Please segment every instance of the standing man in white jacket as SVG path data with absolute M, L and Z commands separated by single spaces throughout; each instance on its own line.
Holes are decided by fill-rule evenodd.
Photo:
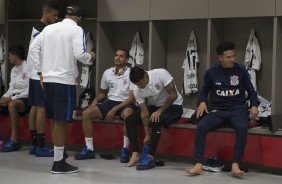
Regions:
M 17 136 L 19 120 L 20 116 L 25 114 L 29 110 L 28 103 L 28 89 L 29 73 L 25 73 L 27 65 L 27 63 L 25 60 L 25 49 L 21 46 L 12 46 L 8 52 L 9 56 L 9 60 L 14 66 L 11 71 L 9 87 L 8 91 L 1 97 L 0 102 L 0 109 L 2 114 L 10 114 L 11 122 L 11 138 L 4 145 L 1 150 L 3 152 L 7 152 L 18 151 L 21 147 L 17 142 Z
M 73 173 L 78 172 L 78 167 L 75 167 L 65 162 L 64 156 L 63 158 L 65 142 L 65 135 L 67 124 L 72 118 L 72 113 L 76 105 L 76 79 L 78 75 L 77 60 L 81 61 L 83 63 L 88 63 L 93 61 L 96 57 L 94 51 L 90 54 L 86 52 L 85 45 L 85 37 L 82 28 L 78 26 L 81 22 L 82 16 L 82 9 L 76 5 L 71 5 L 67 7 L 65 19 L 61 22 L 47 26 L 38 37 L 34 40 L 29 49 L 29 53 L 31 60 L 35 63 L 35 67 L 43 82 L 43 85 L 46 96 L 46 111 L 50 119 L 54 121 L 53 135 L 54 151 L 54 162 L 52 168 L 51 173 L 55 174 L 64 173 Z M 39 58 L 41 54 L 42 59 Z

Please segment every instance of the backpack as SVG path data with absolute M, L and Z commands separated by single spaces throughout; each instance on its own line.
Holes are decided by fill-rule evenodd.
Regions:
M 91 104 L 95 97 L 95 92 L 94 88 L 87 88 L 83 90 L 79 97 L 78 102 L 78 109 L 85 109 Z

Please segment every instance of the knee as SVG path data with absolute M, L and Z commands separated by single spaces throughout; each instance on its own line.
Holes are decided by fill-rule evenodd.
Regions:
M 248 124 L 247 123 L 245 124 L 241 123 L 243 124 L 239 124 L 234 127 L 237 133 L 246 133 L 248 130 Z
M 136 121 L 136 116 L 133 115 L 135 114 L 131 114 L 127 116 L 124 120 L 126 127 L 131 126 L 129 125 L 134 124 L 132 123 Z
M 9 113 L 16 112 L 16 105 L 12 100 L 8 105 L 8 109 Z
M 127 119 L 131 114 L 133 114 L 134 111 L 130 108 L 126 108 L 122 113 L 122 117 L 123 119 Z
M 91 119 L 93 113 L 92 110 L 88 109 L 87 109 L 83 111 L 82 114 L 83 119 Z
M 199 123 L 197 127 L 197 133 L 206 134 L 209 132 L 208 126 L 207 125 L 203 123 Z

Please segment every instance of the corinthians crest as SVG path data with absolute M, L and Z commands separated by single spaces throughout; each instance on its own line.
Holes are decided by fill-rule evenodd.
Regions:
M 239 80 L 238 79 L 239 77 L 234 75 L 230 77 L 231 81 L 230 79 L 230 84 L 233 86 L 235 86 L 239 84 Z

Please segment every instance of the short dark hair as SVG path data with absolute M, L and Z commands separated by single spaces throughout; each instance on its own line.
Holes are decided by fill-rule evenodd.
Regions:
M 10 53 L 13 55 L 17 55 L 21 60 L 24 60 L 25 58 L 25 51 L 23 46 L 19 45 L 13 45 L 15 46 L 11 46 L 8 51 Z
M 234 50 L 235 48 L 235 44 L 232 42 L 225 41 L 220 43 L 219 43 L 216 48 L 217 54 L 220 55 L 225 51 L 230 50 Z
M 146 73 L 143 68 L 139 66 L 136 66 L 131 68 L 129 77 L 131 82 L 135 84 L 144 79 L 145 73 Z
M 125 52 L 126 56 L 126 58 L 129 58 L 129 51 L 127 49 L 123 48 L 119 48 L 115 50 L 115 54 L 117 51 L 121 51 Z
M 44 11 L 48 12 L 52 10 L 56 10 L 60 11 L 60 9 L 59 5 L 52 0 L 48 0 L 43 6 L 43 11 Z

